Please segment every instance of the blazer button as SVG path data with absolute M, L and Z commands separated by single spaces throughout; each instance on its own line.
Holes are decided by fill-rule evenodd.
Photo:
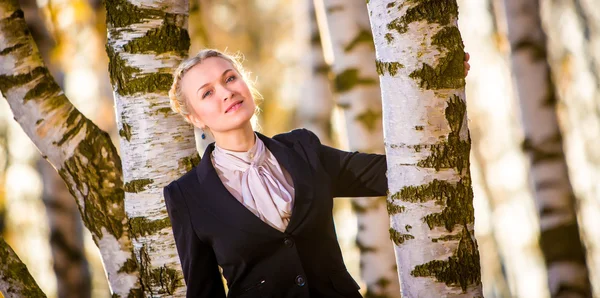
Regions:
M 290 238 L 285 238 L 284 240 L 284 244 L 288 247 L 292 247 L 294 245 L 294 241 Z
M 304 277 L 302 275 L 298 275 L 295 280 L 295 283 L 300 287 L 304 286 L 306 282 L 305 281 Z

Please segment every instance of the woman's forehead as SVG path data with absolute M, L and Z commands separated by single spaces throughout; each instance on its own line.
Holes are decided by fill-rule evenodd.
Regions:
M 216 74 L 220 76 L 225 70 L 229 69 L 233 69 L 234 67 L 231 62 L 230 62 L 225 59 L 218 57 L 210 57 L 205 59 L 193 67 L 191 71 L 193 70 L 199 74 L 207 76 Z
M 220 79 L 224 72 L 230 69 L 235 71 L 234 66 L 228 61 L 224 59 L 217 57 L 211 57 L 205 59 L 201 62 L 194 66 L 186 73 L 182 79 L 182 85 L 189 85 L 185 82 L 193 82 L 193 85 L 197 85 L 200 86 L 207 83 Z

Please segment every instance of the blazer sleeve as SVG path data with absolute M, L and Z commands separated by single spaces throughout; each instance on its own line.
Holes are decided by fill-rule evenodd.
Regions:
M 373 154 L 361 153 L 357 151 L 351 152 L 339 150 L 322 144 L 317 136 L 311 131 L 304 129 L 308 135 L 311 143 L 316 149 L 321 163 L 332 179 L 333 193 L 334 197 L 352 197 L 387 196 L 388 183 L 386 175 L 387 167 L 386 156 L 383 154 Z
M 186 203 L 178 184 L 174 181 L 163 189 L 166 207 L 171 223 L 176 246 L 180 259 L 184 277 L 187 287 L 187 292 L 186 297 L 203 298 L 225 297 L 225 291 L 214 252 L 210 245 L 200 240 L 193 228 Z

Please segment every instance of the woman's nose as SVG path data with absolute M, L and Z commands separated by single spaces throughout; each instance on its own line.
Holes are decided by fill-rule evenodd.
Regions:
M 222 98 L 222 100 L 230 100 L 234 93 L 226 86 L 222 86 L 218 89 L 220 89 L 220 94 L 219 98 Z

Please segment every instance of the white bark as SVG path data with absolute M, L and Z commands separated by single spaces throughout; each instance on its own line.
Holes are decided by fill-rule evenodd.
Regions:
M 134 267 L 125 271 L 121 271 L 126 259 L 132 255 L 132 249 L 127 230 L 122 228 L 127 222 L 123 209 L 121 189 L 120 161 L 108 136 L 77 111 L 70 103 L 45 69 L 33 40 L 27 31 L 16 0 L 0 1 L 0 53 L 0 87 L 11 108 L 15 119 L 47 160 L 56 168 L 76 199 L 87 227 L 91 230 L 103 256 L 103 261 L 114 293 L 119 296 L 127 296 L 130 290 L 136 286 L 137 272 Z
M 456 25 L 458 12 L 455 0 L 441 2 L 401 1 L 389 3 L 381 1 L 369 1 L 368 5 L 376 48 L 378 71 L 380 75 L 383 104 L 384 131 L 390 193 L 388 200 L 391 222 L 390 233 L 394 241 L 402 292 L 404 297 L 482 297 L 482 292 L 478 250 L 473 228 L 474 221 L 473 200 L 468 161 L 470 141 L 467 123 L 464 89 L 463 51 L 461 38 Z
M 125 197 L 125 209 L 129 218 L 137 264 L 140 268 L 142 287 L 145 295 L 155 297 L 185 295 L 185 285 L 161 189 L 171 181 L 176 179 L 189 170 L 199 161 L 195 146 L 192 127 L 184 121 L 182 117 L 172 112 L 169 107 L 168 91 L 172 81 L 172 73 L 180 61 L 187 55 L 189 44 L 187 33 L 187 1 L 157 1 L 135 1 L 122 3 L 107 1 L 108 50 L 111 63 L 110 70 L 114 91 L 122 157 Z M 119 6 L 128 7 L 122 11 L 115 10 Z
M 545 257 L 548 270 L 549 289 L 552 297 L 591 297 L 591 292 L 585 258 L 585 249 L 581 243 L 576 216 L 575 199 L 569 179 L 564 153 L 562 147 L 562 136 L 557 119 L 555 107 L 557 99 L 554 90 L 547 61 L 546 38 L 541 26 L 539 2 L 535 0 L 526 1 L 505 0 L 508 25 L 508 37 L 511 47 L 511 52 L 513 75 L 520 103 L 525 135 L 524 148 L 529 156 L 531 165 L 530 170 L 540 224 L 540 232 L 541 248 Z
M 381 98 L 375 63 L 375 55 L 367 10 L 365 4 L 359 1 L 325 0 L 324 5 L 328 30 L 321 31 L 328 32 L 333 54 L 332 70 L 334 77 L 334 90 L 336 105 L 342 110 L 344 121 L 346 135 L 341 138 L 347 140 L 347 144 L 343 144 L 344 149 L 365 152 L 384 153 L 381 117 Z M 356 213 L 358 228 L 356 243 L 360 251 L 361 276 L 367 285 L 367 295 L 385 295 L 389 297 L 399 297 L 400 288 L 396 276 L 396 269 L 393 263 L 394 255 L 393 247 L 387 231 L 389 224 L 384 198 L 354 198 L 352 203 Z
M 563 141 L 573 189 L 578 200 L 579 210 L 578 218 L 581 224 L 582 239 L 588 249 L 587 262 L 594 295 L 600 297 L 600 230 L 595 227 L 600 226 L 600 171 L 600 144 L 598 140 L 600 133 L 600 118 L 598 114 L 600 98 L 600 74 L 594 57 L 598 57 L 598 31 L 591 25 L 598 15 L 598 5 L 589 0 L 574 1 L 554 0 L 542 2 L 542 20 L 548 36 L 548 44 L 549 60 L 559 99 L 558 108 L 558 115 L 563 133 Z

